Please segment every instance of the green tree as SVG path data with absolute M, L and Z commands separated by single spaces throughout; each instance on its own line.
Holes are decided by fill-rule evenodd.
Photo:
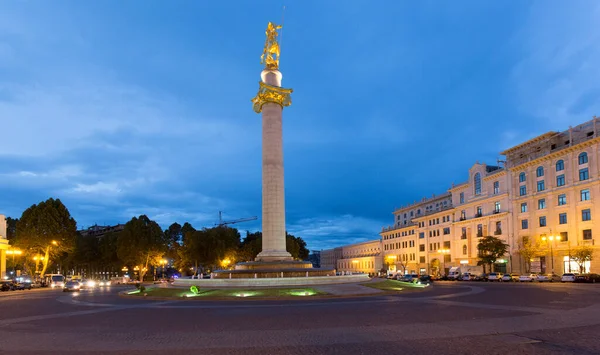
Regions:
M 258 254 L 262 251 L 262 232 L 257 232 L 253 233 L 247 232 L 246 238 L 242 241 L 239 254 L 243 260 L 254 260 Z M 300 237 L 296 237 L 286 232 L 286 249 L 294 259 L 301 260 L 307 260 L 310 252 L 306 247 L 306 242 Z
M 173 248 L 180 243 L 181 243 L 183 235 L 182 232 L 182 226 L 179 224 L 175 222 L 175 223 L 171 224 L 168 229 L 167 228 L 164 232 L 169 248 Z
M 59 199 L 51 198 L 47 200 L 33 205 L 24 211 L 21 217 L 16 224 L 16 231 L 13 244 L 25 252 L 30 259 L 34 256 L 43 256 L 41 273 L 39 274 L 44 275 L 49 265 L 56 259 L 64 254 L 72 251 L 75 243 L 76 231 L 76 222 L 71 216 L 68 210 Z
M 156 222 L 151 220 L 145 215 L 140 215 L 126 223 L 124 228 L 119 234 L 117 242 L 117 256 L 126 266 L 134 266 L 133 270 L 139 272 L 140 281 L 142 281 L 150 266 L 154 266 L 158 265 L 164 254 L 168 250 L 167 241 L 164 233 L 160 227 Z
M 525 266 L 526 272 L 530 272 L 531 268 L 531 259 L 544 255 L 543 250 L 540 245 L 532 241 L 527 237 L 523 237 L 523 240 L 519 243 L 519 247 L 518 252 L 525 262 Z
M 585 273 L 585 263 L 592 261 L 593 257 L 594 249 L 589 246 L 579 246 L 571 251 L 571 258 L 578 263 L 580 269 L 580 273 Z
M 491 236 L 487 236 L 481 238 L 477 246 L 480 260 L 477 265 L 484 265 L 484 273 L 485 271 L 485 265 L 490 265 L 490 271 L 493 272 L 494 270 L 493 266 L 496 261 L 507 253 L 508 249 L 508 244 L 504 243 L 501 239 Z
M 6 218 L 7 228 L 7 234 L 6 236 L 8 240 L 12 240 L 15 237 L 16 233 L 16 226 L 19 219 L 16 219 L 9 217 Z

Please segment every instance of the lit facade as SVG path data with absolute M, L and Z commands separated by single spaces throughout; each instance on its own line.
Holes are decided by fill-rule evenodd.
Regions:
M 342 258 L 337 260 L 337 272 L 358 272 L 370 274 L 378 273 L 382 268 L 382 264 L 381 241 L 378 239 L 370 241 L 348 245 L 342 247 Z
M 6 253 L 9 246 L 7 236 L 7 227 L 6 218 L 4 215 L 0 215 L 0 279 L 4 279 L 6 275 Z
M 320 258 L 321 268 L 328 269 L 337 269 L 337 261 L 342 258 L 342 247 L 338 247 L 336 248 L 324 250 L 321 250 L 320 254 Z
M 543 272 L 579 272 L 579 266 L 569 258 L 573 250 L 580 246 L 588 246 L 594 249 L 594 256 L 591 262 L 586 263 L 586 272 L 600 272 L 600 245 L 594 241 L 600 240 L 600 166 L 599 157 L 600 143 L 598 118 L 590 121 L 562 132 L 549 132 L 502 152 L 506 157 L 506 164 L 510 172 L 514 233 L 512 262 L 515 270 Z M 518 251 L 525 241 L 538 246 L 542 250 L 539 256 L 531 258 L 529 263 L 521 257 Z

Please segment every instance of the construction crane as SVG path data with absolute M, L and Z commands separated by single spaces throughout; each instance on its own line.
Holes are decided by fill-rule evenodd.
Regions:
M 239 223 L 248 221 L 257 220 L 257 216 L 254 216 L 245 218 L 235 219 L 237 220 L 224 221 L 222 217 L 222 211 L 219 211 L 219 223 L 215 225 L 220 227 L 230 224 L 232 224 Z

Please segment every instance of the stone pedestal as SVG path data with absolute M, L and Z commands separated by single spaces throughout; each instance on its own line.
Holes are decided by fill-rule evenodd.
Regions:
M 282 130 L 282 106 L 274 102 L 267 102 L 262 105 L 262 251 L 257 255 L 256 260 L 266 262 L 273 261 L 289 261 L 294 260 L 286 250 L 285 208 Z M 280 87 L 282 75 L 278 70 L 264 70 L 261 74 L 262 82 L 274 87 Z

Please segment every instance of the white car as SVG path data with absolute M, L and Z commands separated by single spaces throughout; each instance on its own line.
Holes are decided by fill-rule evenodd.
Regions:
M 504 274 L 501 279 L 502 282 L 506 282 L 517 281 L 519 280 L 519 275 L 517 274 Z
M 492 272 L 493 273 L 489 273 L 487 279 L 489 281 L 500 281 L 503 276 L 503 274 L 502 273 L 498 273 Z
M 538 279 L 538 275 L 534 273 L 530 273 L 532 274 L 527 274 L 519 276 L 519 282 L 533 282 L 533 281 Z
M 566 273 L 562 275 L 561 282 L 574 282 L 575 280 L 575 274 L 571 273 Z

